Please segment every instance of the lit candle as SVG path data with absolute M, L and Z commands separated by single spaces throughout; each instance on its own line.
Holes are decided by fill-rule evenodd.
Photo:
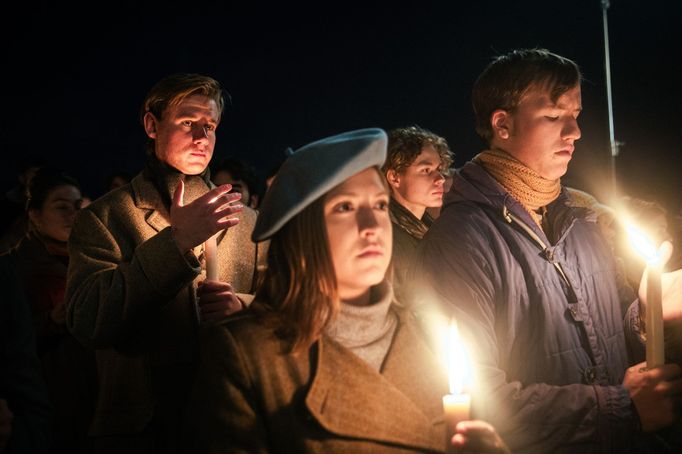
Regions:
M 463 392 L 465 385 L 470 381 L 471 375 L 469 361 L 464 347 L 459 338 L 456 324 L 453 319 L 449 325 L 446 338 L 445 354 L 447 355 L 447 365 L 450 393 L 443 396 L 443 405 L 445 414 L 446 434 L 446 452 L 453 452 L 453 448 L 451 445 L 451 440 L 455 432 L 456 425 L 461 421 L 470 420 L 470 407 L 471 399 L 469 394 Z
M 210 237 L 204 244 L 204 253 L 206 268 L 206 279 L 209 280 L 217 281 L 219 276 L 219 267 L 217 259 L 217 239 L 216 241 L 217 234 Z
M 627 231 L 633 246 L 645 259 L 647 263 L 646 271 L 647 296 L 645 317 L 646 329 L 646 354 L 647 368 L 651 369 L 664 364 L 665 360 L 662 306 L 661 276 L 662 272 L 662 265 L 655 245 L 638 229 L 629 224 Z

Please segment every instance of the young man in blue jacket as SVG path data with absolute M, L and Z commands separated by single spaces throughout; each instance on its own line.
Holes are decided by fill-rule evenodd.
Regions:
M 474 399 L 475 416 L 492 421 L 514 452 L 624 452 L 653 442 L 646 434 L 671 426 L 678 419 L 673 406 L 682 391 L 679 366 L 667 365 L 647 370 L 643 361 L 639 302 L 631 301 L 624 321 L 619 294 L 613 256 L 589 210 L 567 205 L 567 193 L 559 180 L 566 172 L 581 133 L 577 123 L 581 108 L 581 75 L 576 63 L 543 49 L 516 50 L 494 60 L 478 78 L 472 92 L 478 133 L 490 146 L 479 154 L 454 175 L 452 189 L 446 196 L 443 210 L 420 244 L 415 269 L 422 296 L 440 302 L 470 336 L 479 373 L 480 396 Z

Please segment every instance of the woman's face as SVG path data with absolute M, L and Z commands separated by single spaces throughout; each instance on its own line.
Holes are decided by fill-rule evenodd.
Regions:
M 370 287 L 379 283 L 383 280 L 391 259 L 392 247 L 392 229 L 388 211 L 389 194 L 380 174 L 373 168 L 369 168 L 346 180 L 326 194 L 324 201 L 324 215 L 332 261 L 336 277 L 339 296 L 342 301 L 351 301 L 366 295 Z
M 29 216 L 35 227 L 41 235 L 59 241 L 66 242 L 70 234 L 73 223 L 77 212 L 80 207 L 81 195 L 80 191 L 76 187 L 69 185 L 56 186 L 51 190 L 41 208 L 29 210 Z

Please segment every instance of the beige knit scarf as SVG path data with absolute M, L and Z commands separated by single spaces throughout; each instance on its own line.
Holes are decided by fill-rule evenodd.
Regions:
M 536 223 L 541 227 L 542 217 L 537 211 L 545 207 L 559 196 L 561 190 L 560 179 L 550 180 L 544 178 L 504 151 L 497 149 L 483 151 L 474 157 L 473 161 L 483 166 L 486 171 L 507 190 L 510 195 L 520 202 Z

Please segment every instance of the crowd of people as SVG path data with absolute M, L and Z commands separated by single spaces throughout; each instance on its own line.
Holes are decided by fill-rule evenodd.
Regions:
M 107 178 L 105 195 L 90 200 L 73 177 L 40 161 L 31 162 L 21 171 L 20 186 L 7 194 L 6 204 L 16 209 L 2 226 L 0 273 L 7 292 L 0 307 L 0 453 L 440 452 L 523 453 L 574 452 L 679 452 L 682 448 L 682 288 L 680 252 L 674 249 L 682 223 L 656 202 L 625 197 L 621 204 L 667 256 L 662 295 L 666 334 L 666 363 L 647 368 L 645 360 L 647 289 L 645 264 L 629 251 L 618 209 L 561 183 L 580 137 L 581 75 L 575 62 L 544 49 L 519 49 L 494 58 L 473 84 L 472 98 L 477 131 L 488 147 L 458 169 L 453 167 L 453 155 L 445 138 L 417 125 L 387 131 L 371 128 L 342 132 L 290 151 L 261 184 L 252 165 L 232 158 L 211 162 L 224 104 L 221 83 L 203 74 L 172 74 L 155 83 L 143 101 L 139 118 L 147 137 L 146 165 L 135 177 L 119 171 Z M 437 354 L 430 319 L 434 313 L 455 320 L 472 354 L 476 379 L 469 419 L 447 428 L 442 399 L 449 392 L 447 371 Z

